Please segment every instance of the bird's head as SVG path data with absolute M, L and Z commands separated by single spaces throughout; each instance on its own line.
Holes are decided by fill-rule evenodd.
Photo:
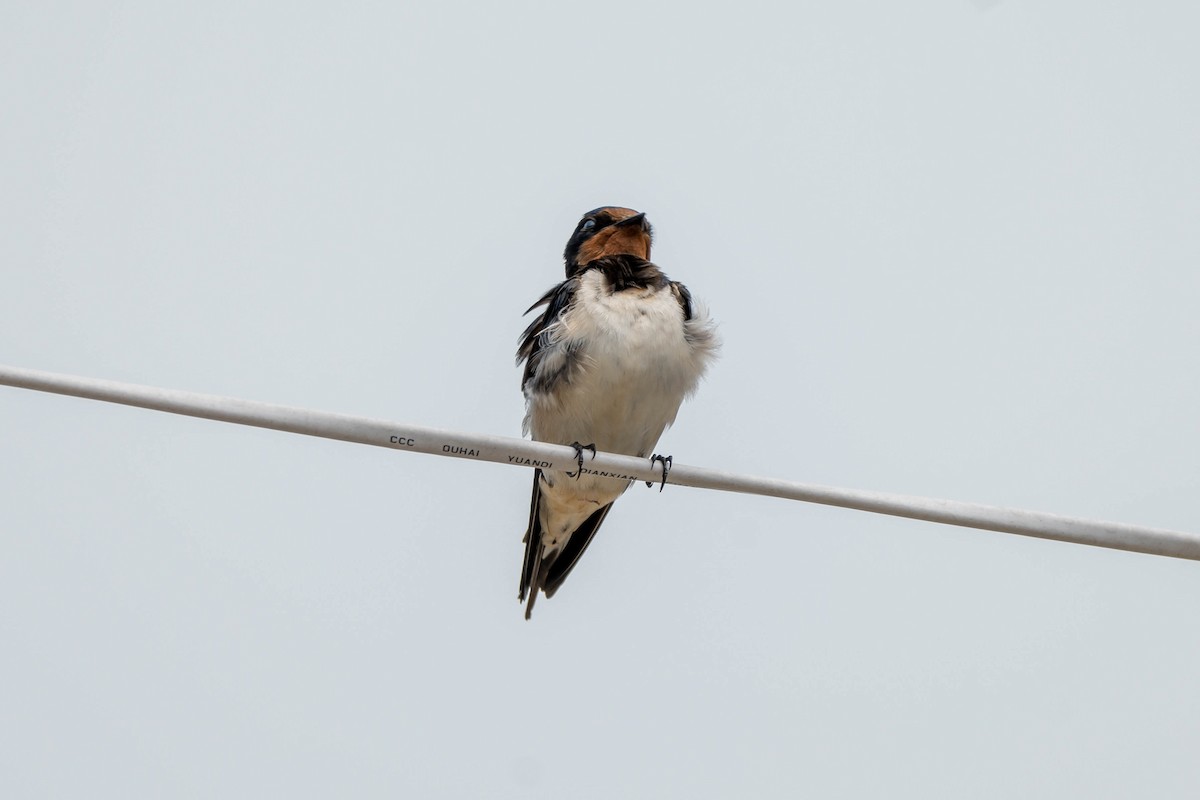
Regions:
M 652 240 L 652 228 L 644 213 L 621 207 L 601 207 L 585 213 L 576 227 L 566 246 L 564 253 L 566 274 L 569 279 L 587 264 L 603 256 L 631 255 L 644 260 L 649 260 Z

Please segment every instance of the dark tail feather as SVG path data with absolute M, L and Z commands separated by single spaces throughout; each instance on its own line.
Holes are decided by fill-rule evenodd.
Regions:
M 539 582 L 547 598 L 551 598 L 570 573 L 589 545 L 598 529 L 612 507 L 612 502 L 596 511 L 573 533 L 563 548 L 551 562 L 546 565 Z
M 530 519 L 524 539 L 525 551 L 520 581 L 519 600 L 526 603 L 525 618 L 529 619 L 539 591 L 543 590 L 547 598 L 552 597 L 567 577 L 586 549 L 611 508 L 611 503 L 598 509 L 571 535 L 563 548 L 548 560 L 543 559 L 542 532 L 539 510 L 541 470 L 535 470 L 531 502 Z
M 535 578 L 540 569 L 542 548 L 542 535 L 539 512 L 541 470 L 535 470 L 533 483 L 529 524 L 523 540 L 525 544 L 525 552 L 520 580 L 519 601 L 524 602 L 529 592 L 529 599 L 525 614 L 526 620 L 530 618 L 532 608 L 537 596 L 539 585 Z
M 535 577 L 529 592 L 524 615 L 526 620 L 531 619 L 531 613 L 538 595 L 539 579 Z M 533 557 L 532 572 L 534 576 L 540 576 L 543 571 L 542 549 L 539 545 Z M 523 594 L 520 599 L 525 600 Z

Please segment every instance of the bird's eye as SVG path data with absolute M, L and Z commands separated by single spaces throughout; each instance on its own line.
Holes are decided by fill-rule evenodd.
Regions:
M 584 232 L 590 231 L 595 228 L 596 224 L 595 220 L 591 219 L 585 219 L 581 225 L 580 230 Z

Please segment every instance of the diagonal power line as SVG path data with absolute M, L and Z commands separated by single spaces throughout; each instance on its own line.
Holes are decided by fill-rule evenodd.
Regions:
M 507 437 L 448 430 L 233 398 L 31 370 L 0 365 L 0 385 L 53 393 L 232 423 L 419 453 L 522 466 L 574 470 L 576 465 L 573 448 Z M 670 469 L 670 484 L 803 501 L 934 522 L 1171 557 L 1200 560 L 1200 535 L 1176 531 L 946 500 L 813 485 L 678 464 Z M 644 459 L 600 452 L 585 462 L 584 470 L 631 480 L 658 481 L 662 472 Z

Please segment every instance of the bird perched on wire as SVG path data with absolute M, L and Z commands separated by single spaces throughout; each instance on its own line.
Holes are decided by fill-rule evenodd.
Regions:
M 616 500 L 629 487 L 629 480 L 595 475 L 584 468 L 583 450 L 598 450 L 646 458 L 674 419 L 684 398 L 694 391 L 719 346 L 713 322 L 683 284 L 670 280 L 650 259 L 652 229 L 644 214 L 622 207 L 601 207 L 583 215 L 564 250 L 566 280 L 550 290 L 525 313 L 547 306 L 522 334 L 517 356 L 524 365 L 522 385 L 527 407 L 523 428 L 534 440 L 574 446 L 578 471 L 535 470 L 519 597 L 527 601 L 525 616 L 529 618 L 539 590 L 551 598 L 577 563 Z M 665 483 L 671 459 L 655 455 L 651 461 L 661 463 Z

